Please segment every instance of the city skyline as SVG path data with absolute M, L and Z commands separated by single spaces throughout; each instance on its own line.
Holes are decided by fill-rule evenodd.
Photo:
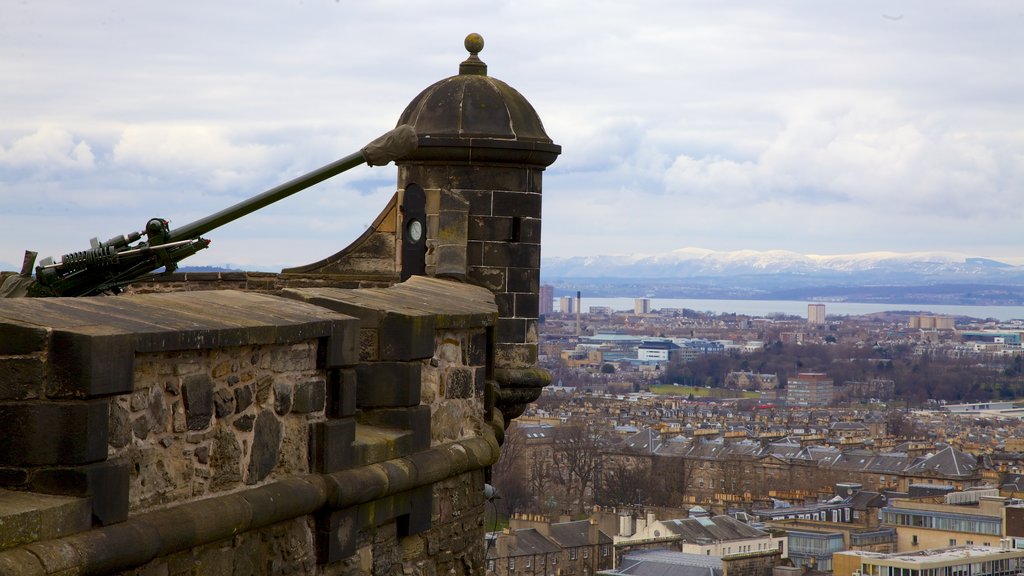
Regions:
M 406 105 L 425 87 L 457 72 L 466 33 L 483 34 L 488 72 L 520 91 L 534 106 L 563 154 L 545 174 L 543 256 L 656 253 L 689 246 L 717 250 L 789 250 L 805 254 L 944 251 L 1024 265 L 1014 230 L 1021 220 L 1024 159 L 1021 53 L 1016 37 L 1024 12 L 1011 4 L 900 2 L 842 4 L 795 1 L 770 6 L 725 6 L 710 2 L 645 2 L 635 5 L 520 2 L 467 8 L 458 3 L 356 5 L 340 2 L 206 4 L 26 3 L 10 5 L 0 26 L 4 116 L 0 130 L 0 263 L 17 267 L 26 248 L 51 257 L 88 248 L 88 240 L 140 230 L 151 216 L 185 224 L 350 153 L 393 126 Z M 183 263 L 273 269 L 315 261 L 354 241 L 395 191 L 395 168 L 360 167 L 208 235 L 212 246 Z

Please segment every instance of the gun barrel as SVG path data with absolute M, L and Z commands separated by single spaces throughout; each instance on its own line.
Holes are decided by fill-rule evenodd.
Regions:
M 377 166 L 382 166 L 393 160 L 397 160 L 411 152 L 417 147 L 418 140 L 414 130 L 409 125 L 401 125 L 378 138 L 359 151 L 319 168 L 211 215 L 171 231 L 166 241 L 171 242 L 195 238 L 232 221 L 359 165 L 365 162 Z
M 345 157 L 273 188 L 218 212 L 172 230 L 168 239 L 171 242 L 184 240 L 197 237 L 230 222 L 350 169 L 365 161 L 361 151 Z

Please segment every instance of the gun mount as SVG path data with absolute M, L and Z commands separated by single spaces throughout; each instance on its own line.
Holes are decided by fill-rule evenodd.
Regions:
M 382 166 L 406 156 L 417 147 L 417 135 L 411 126 L 401 125 L 354 153 L 204 218 L 175 229 L 163 218 L 151 218 L 142 231 L 128 233 L 103 242 L 93 239 L 89 249 L 64 255 L 58 262 L 46 257 L 35 268 L 35 278 L 30 275 L 36 254 L 27 251 L 21 273 L 0 277 L 0 297 L 39 296 L 84 296 L 120 293 L 125 285 L 174 272 L 180 261 L 209 246 L 210 241 L 201 236 L 208 232 L 359 165 Z

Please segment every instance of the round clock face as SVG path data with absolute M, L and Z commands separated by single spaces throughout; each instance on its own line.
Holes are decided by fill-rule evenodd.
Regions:
M 413 219 L 407 223 L 407 237 L 412 242 L 418 242 L 422 238 L 423 232 L 423 227 L 420 221 Z

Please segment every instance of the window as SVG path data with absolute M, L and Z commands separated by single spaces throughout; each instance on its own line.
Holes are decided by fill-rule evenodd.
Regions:
M 577 551 L 574 547 L 569 550 L 569 559 L 572 560 L 576 560 L 577 558 Z
M 510 557 L 508 561 L 508 568 L 510 571 L 515 569 L 515 559 L 514 557 Z
M 602 557 L 607 557 L 609 553 L 609 546 L 606 545 L 601 547 L 601 553 Z
M 532 557 L 527 557 L 524 561 L 524 567 L 527 568 L 531 568 L 532 566 Z
M 495 561 L 490 559 L 487 563 L 488 569 L 490 571 L 494 571 L 495 569 Z
M 911 544 L 915 546 L 919 544 L 918 537 L 918 535 L 912 535 L 911 542 Z
M 583 557 L 584 559 L 588 559 L 589 557 L 589 548 L 584 548 L 583 551 Z
M 956 546 L 956 539 L 949 539 L 949 546 Z

